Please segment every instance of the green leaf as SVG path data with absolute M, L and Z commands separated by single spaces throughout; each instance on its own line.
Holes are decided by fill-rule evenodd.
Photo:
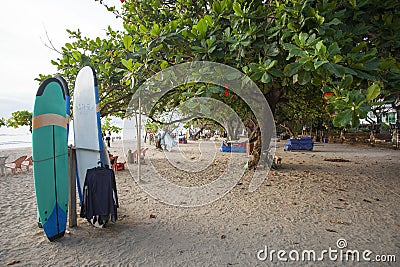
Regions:
M 274 68 L 269 70 L 269 74 L 275 77 L 277 77 L 281 78 L 282 76 L 282 71 L 280 69 Z
M 287 60 L 293 57 L 294 56 L 299 56 L 304 57 L 308 54 L 299 47 L 295 45 L 289 43 L 285 43 L 283 46 L 285 50 L 289 50 L 289 54 L 287 58 Z
M 65 46 L 67 49 L 72 50 L 73 48 L 73 47 L 70 43 L 66 43 Z
M 331 25 L 338 25 L 342 23 L 338 18 L 334 18 L 334 19 L 327 23 L 325 24 L 328 25 L 330 26 Z
M 339 112 L 335 117 L 333 121 L 333 125 L 336 127 L 344 127 L 348 125 L 351 122 L 353 113 L 351 109 L 346 109 L 346 110 Z
M 311 75 L 310 72 L 305 71 L 301 71 L 300 73 L 299 71 L 298 81 L 300 85 L 304 85 L 308 83 L 308 81 L 309 83 L 311 79 Z
M 158 52 L 159 51 L 163 48 L 163 44 L 161 44 L 157 46 L 153 48 L 152 48 L 151 52 L 154 53 Z
M 139 27 L 140 32 L 143 33 L 148 33 L 148 32 L 147 28 L 143 25 L 141 24 Z
M 302 46 L 306 44 L 306 40 L 308 39 L 308 34 L 303 32 L 301 32 L 299 36 L 299 40 L 301 45 Z
M 297 62 L 292 62 L 294 63 L 291 63 L 285 66 L 284 70 L 284 74 L 287 76 L 291 76 L 295 74 L 301 69 L 302 66 L 303 65 Z
M 360 91 L 358 90 L 353 90 L 351 91 L 350 92 L 350 102 L 352 102 L 352 108 L 353 106 L 356 111 L 363 103 L 365 103 L 366 96 Z
M 164 60 L 163 60 L 160 65 L 160 68 L 163 70 L 167 68 L 168 66 L 168 62 Z
M 122 59 L 121 62 L 128 70 L 132 70 L 133 62 L 133 60 L 132 59 L 126 60 L 127 59 Z
M 324 17 L 319 15 L 320 14 L 316 14 L 315 17 L 317 21 L 318 24 L 320 25 L 324 23 L 325 18 Z
M 340 53 L 340 49 L 337 43 L 338 42 L 335 42 L 331 44 L 328 49 L 328 54 L 331 55 L 335 55 Z
M 204 19 L 207 23 L 208 26 L 212 26 L 213 24 L 213 19 L 210 15 L 206 15 L 205 14 Z
M 269 74 L 266 72 L 265 72 L 261 78 L 261 82 L 264 83 L 269 83 L 271 82 L 271 78 Z
M 349 89 L 353 81 L 353 76 L 351 75 L 345 75 L 345 76 L 342 82 L 342 87 L 346 89 Z
M 267 67 L 268 70 L 275 66 L 278 62 L 277 60 L 273 60 L 272 63 L 271 61 Z
M 357 128 L 360 124 L 360 120 L 357 112 L 355 111 L 353 111 L 352 114 L 351 127 L 353 128 Z
M 236 15 L 241 16 L 239 17 L 244 17 L 244 14 L 240 5 L 240 3 L 236 2 L 234 2 L 232 8 L 233 6 L 233 9 Z
M 319 61 L 321 60 L 316 60 L 318 61 L 314 62 L 314 68 L 317 69 L 324 64 L 329 63 L 329 61 L 325 60 Z
M 379 96 L 380 92 L 381 92 L 380 87 L 379 85 L 375 83 L 376 84 L 371 85 L 367 90 L 366 95 L 366 100 L 369 101 L 373 100 L 374 99 Z
M 336 76 L 336 77 L 341 78 L 342 78 L 345 73 L 345 70 L 343 66 L 337 64 L 327 63 L 325 65 L 328 71 Z
M 324 45 L 322 40 L 320 41 L 316 44 L 316 54 L 320 56 L 321 57 L 325 57 L 326 53 L 326 46 Z
M 222 13 L 222 9 L 220 3 L 218 1 L 214 1 L 212 5 L 212 8 L 214 11 L 215 12 L 218 14 L 221 14 Z
M 72 51 L 72 55 L 75 60 L 80 61 L 81 57 L 81 54 L 77 51 Z
M 359 53 L 363 48 L 367 46 L 367 43 L 366 42 L 362 42 L 360 43 L 351 50 L 352 53 Z
M 262 77 L 263 76 L 263 72 L 257 71 L 259 72 L 254 72 L 254 73 L 250 75 L 250 79 L 254 81 L 255 82 L 259 81 Z
M 334 63 L 338 63 L 339 62 L 344 58 L 340 55 L 338 54 L 333 57 L 334 59 Z
M 356 2 L 358 1 L 355 0 L 349 0 L 349 3 L 353 6 L 351 7 L 356 8 L 357 4 Z
M 125 35 L 123 38 L 123 42 L 125 49 L 129 50 L 130 46 L 131 48 L 132 42 L 132 38 L 133 40 L 132 36 L 128 35 Z
M 206 37 L 207 27 L 207 23 L 204 19 L 200 19 L 198 23 L 197 24 L 197 31 L 198 29 L 200 39 L 204 39 Z
M 307 46 L 312 45 L 312 44 L 315 40 L 316 38 L 316 34 L 314 33 L 310 35 L 307 40 L 306 44 Z
M 154 36 L 159 36 L 161 32 L 159 25 L 156 23 L 154 23 L 152 29 L 150 30 L 150 34 Z
M 249 67 L 252 72 L 256 72 L 261 70 L 263 66 L 259 64 L 255 63 L 251 63 L 250 62 Z

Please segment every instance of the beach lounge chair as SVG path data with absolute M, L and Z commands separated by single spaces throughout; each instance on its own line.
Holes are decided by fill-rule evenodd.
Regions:
M 112 166 L 110 167 L 115 171 L 113 172 L 117 172 L 118 171 L 117 166 L 118 156 L 112 156 L 112 158 L 110 158 L 110 161 Z
M 0 157 L 0 173 L 2 177 L 4 175 L 5 177 L 7 173 L 6 170 L 6 166 L 5 168 L 6 161 L 8 157 L 9 156 L 4 156 Z
M 12 174 L 15 174 L 17 170 L 17 169 L 21 169 L 22 172 L 22 162 L 28 157 L 25 155 L 23 156 L 22 156 L 13 161 L 14 162 L 5 163 L 5 167 L 10 169 Z
M 31 166 L 33 165 L 32 160 L 32 156 L 31 156 L 27 158 L 20 164 L 25 167 L 28 172 L 30 167 Z

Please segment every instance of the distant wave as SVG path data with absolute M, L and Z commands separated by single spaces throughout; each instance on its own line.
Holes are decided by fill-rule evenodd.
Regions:
M 29 131 L 29 127 L 21 127 L 16 129 L 12 128 L 7 128 L 1 127 L 0 130 L 0 150 L 5 149 L 21 148 L 25 148 L 32 147 L 32 135 Z M 70 135 L 69 137 L 68 144 L 72 144 L 73 142 L 73 133 L 74 132 L 70 131 Z
M 32 143 L 32 137 L 28 127 L 21 127 L 16 129 L 12 128 L 2 128 L 4 127 L 0 128 L 0 149 L 5 149 L 20 148 L 31 147 Z

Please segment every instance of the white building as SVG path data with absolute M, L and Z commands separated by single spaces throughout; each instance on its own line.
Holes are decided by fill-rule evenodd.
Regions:
M 388 125 L 395 123 L 396 123 L 397 119 L 397 113 L 395 109 L 394 109 L 389 105 L 384 105 L 381 112 L 380 112 L 378 116 L 380 116 L 380 121 Z M 370 123 L 370 121 L 377 122 L 377 118 L 373 112 L 371 111 L 367 114 L 368 119 L 361 119 L 360 121 L 361 125 L 369 125 Z

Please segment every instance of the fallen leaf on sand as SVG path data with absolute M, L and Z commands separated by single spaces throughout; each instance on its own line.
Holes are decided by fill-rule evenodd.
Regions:
M 328 229 L 327 227 L 326 231 L 331 232 L 337 233 L 337 231 L 332 229 Z
M 156 218 L 156 215 L 152 214 L 150 214 L 150 218 Z
M 337 191 L 347 192 L 347 190 L 340 188 L 336 190 L 339 190 Z
M 221 235 L 220 237 L 221 239 L 225 239 L 227 237 L 225 235 Z
M 18 260 L 12 260 L 8 262 L 7 261 L 7 265 L 13 265 L 21 262 Z
M 343 209 L 345 208 L 336 206 L 333 208 L 338 209 Z
M 364 199 L 363 200 L 363 201 L 368 203 L 372 203 L 370 200 Z

